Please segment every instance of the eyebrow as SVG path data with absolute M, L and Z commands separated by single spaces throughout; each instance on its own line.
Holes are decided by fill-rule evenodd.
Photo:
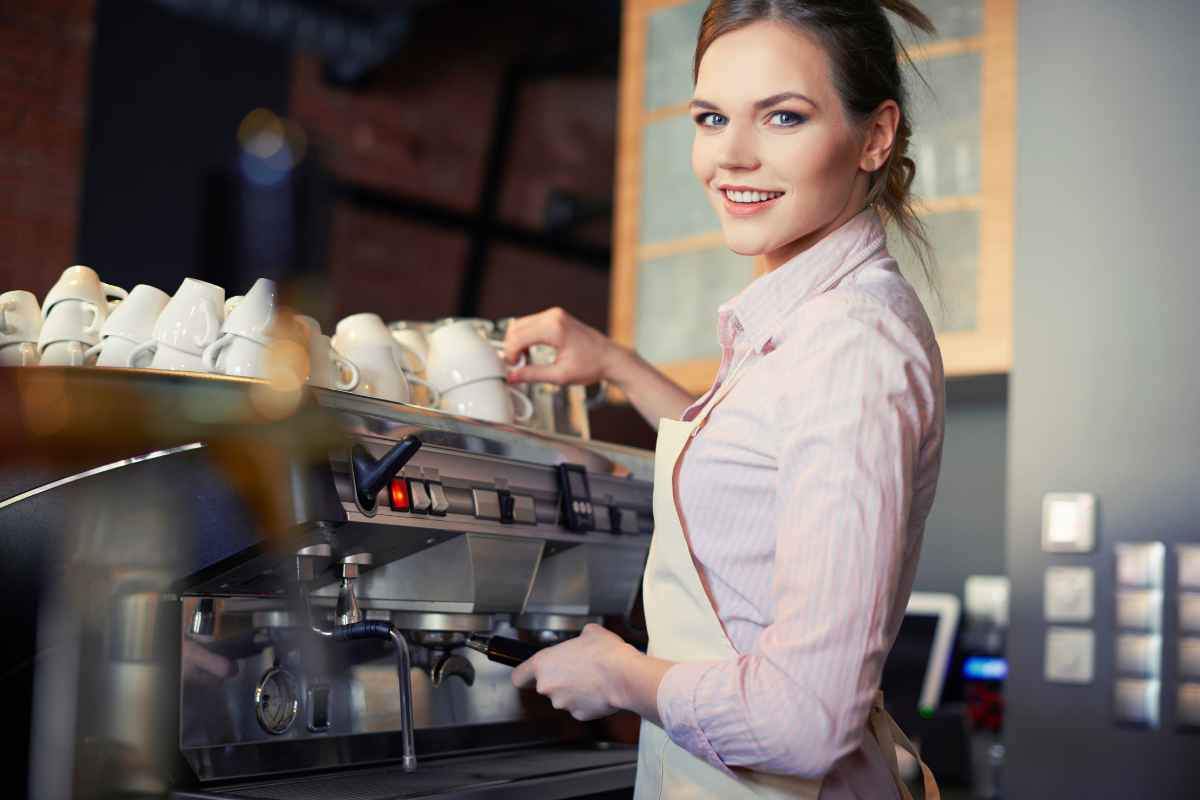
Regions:
M 800 93 L 788 91 L 776 94 L 755 102 L 754 107 L 756 111 L 771 107 L 790 99 L 798 99 L 806 102 L 816 108 L 820 108 L 812 99 Z M 720 110 L 714 103 L 694 97 L 689 103 L 690 107 L 714 111 Z

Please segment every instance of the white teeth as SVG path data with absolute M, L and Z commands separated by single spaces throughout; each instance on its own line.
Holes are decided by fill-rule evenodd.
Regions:
M 725 190 L 724 193 L 727 198 L 736 203 L 749 203 L 762 202 L 773 199 L 782 195 L 782 192 L 737 191 Z

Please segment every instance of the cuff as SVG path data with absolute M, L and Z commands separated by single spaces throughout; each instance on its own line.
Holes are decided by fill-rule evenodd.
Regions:
M 718 666 L 720 662 L 680 662 L 668 669 L 659 685 L 656 702 L 663 729 L 674 743 L 727 774 L 733 774 L 715 751 L 700 724 L 696 709 L 696 695 L 698 687 L 708 672 Z

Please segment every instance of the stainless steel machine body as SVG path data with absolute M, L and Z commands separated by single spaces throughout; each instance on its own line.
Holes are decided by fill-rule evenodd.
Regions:
M 13 493 L 11 481 L 0 502 L 0 527 L 33 535 L 53 529 L 39 605 L 32 708 L 30 791 L 40 796 L 89 796 L 79 777 L 99 761 L 109 765 L 95 781 L 107 791 L 146 791 L 186 797 L 295 797 L 279 787 L 302 780 L 315 797 L 356 790 L 355 796 L 525 797 L 517 787 L 538 784 L 540 796 L 568 797 L 632 785 L 634 752 L 602 744 L 593 730 L 510 684 L 510 670 L 463 646 L 468 634 L 486 632 L 540 642 L 557 642 L 592 621 L 627 617 L 636 597 L 652 531 L 650 453 L 545 435 L 325 390 L 305 391 L 302 405 L 334 443 L 314 464 L 283 464 L 266 500 L 292 511 L 284 533 L 260 530 L 255 500 L 234 489 L 240 479 L 202 438 Z M 102 379 L 140 382 L 179 409 L 198 391 L 232 405 L 257 388 L 248 381 L 131 373 Z M 564 513 L 563 463 L 581 466 L 591 492 L 566 502 L 589 505 L 592 530 L 572 530 Z M 407 436 L 420 440 L 420 449 L 371 493 L 355 460 L 379 465 Z M 408 679 L 416 770 L 405 759 L 404 677 Z M 392 641 L 332 636 L 353 626 L 394 630 Z M 48 663 L 38 662 L 53 641 L 66 642 Z M 92 370 L 66 377 L 86 389 Z M 404 644 L 408 676 L 396 666 Z

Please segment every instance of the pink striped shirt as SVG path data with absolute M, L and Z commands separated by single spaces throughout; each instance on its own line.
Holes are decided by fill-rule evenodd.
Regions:
M 910 595 L 926 519 L 934 498 L 942 448 L 944 395 L 942 361 L 932 328 L 916 294 L 886 250 L 885 232 L 875 211 L 868 209 L 774 272 L 759 278 L 719 310 L 719 337 L 724 352 L 714 390 L 751 347 L 755 350 L 742 375 L 683 456 L 677 487 L 681 515 L 704 586 L 739 657 L 735 660 L 677 663 L 665 676 L 656 699 L 665 730 L 677 744 L 720 768 L 740 767 L 812 778 L 825 776 L 822 798 L 889 798 L 897 795 L 874 738 L 864 735 L 869 709 Z M 712 393 L 712 389 L 683 414 L 692 419 Z

